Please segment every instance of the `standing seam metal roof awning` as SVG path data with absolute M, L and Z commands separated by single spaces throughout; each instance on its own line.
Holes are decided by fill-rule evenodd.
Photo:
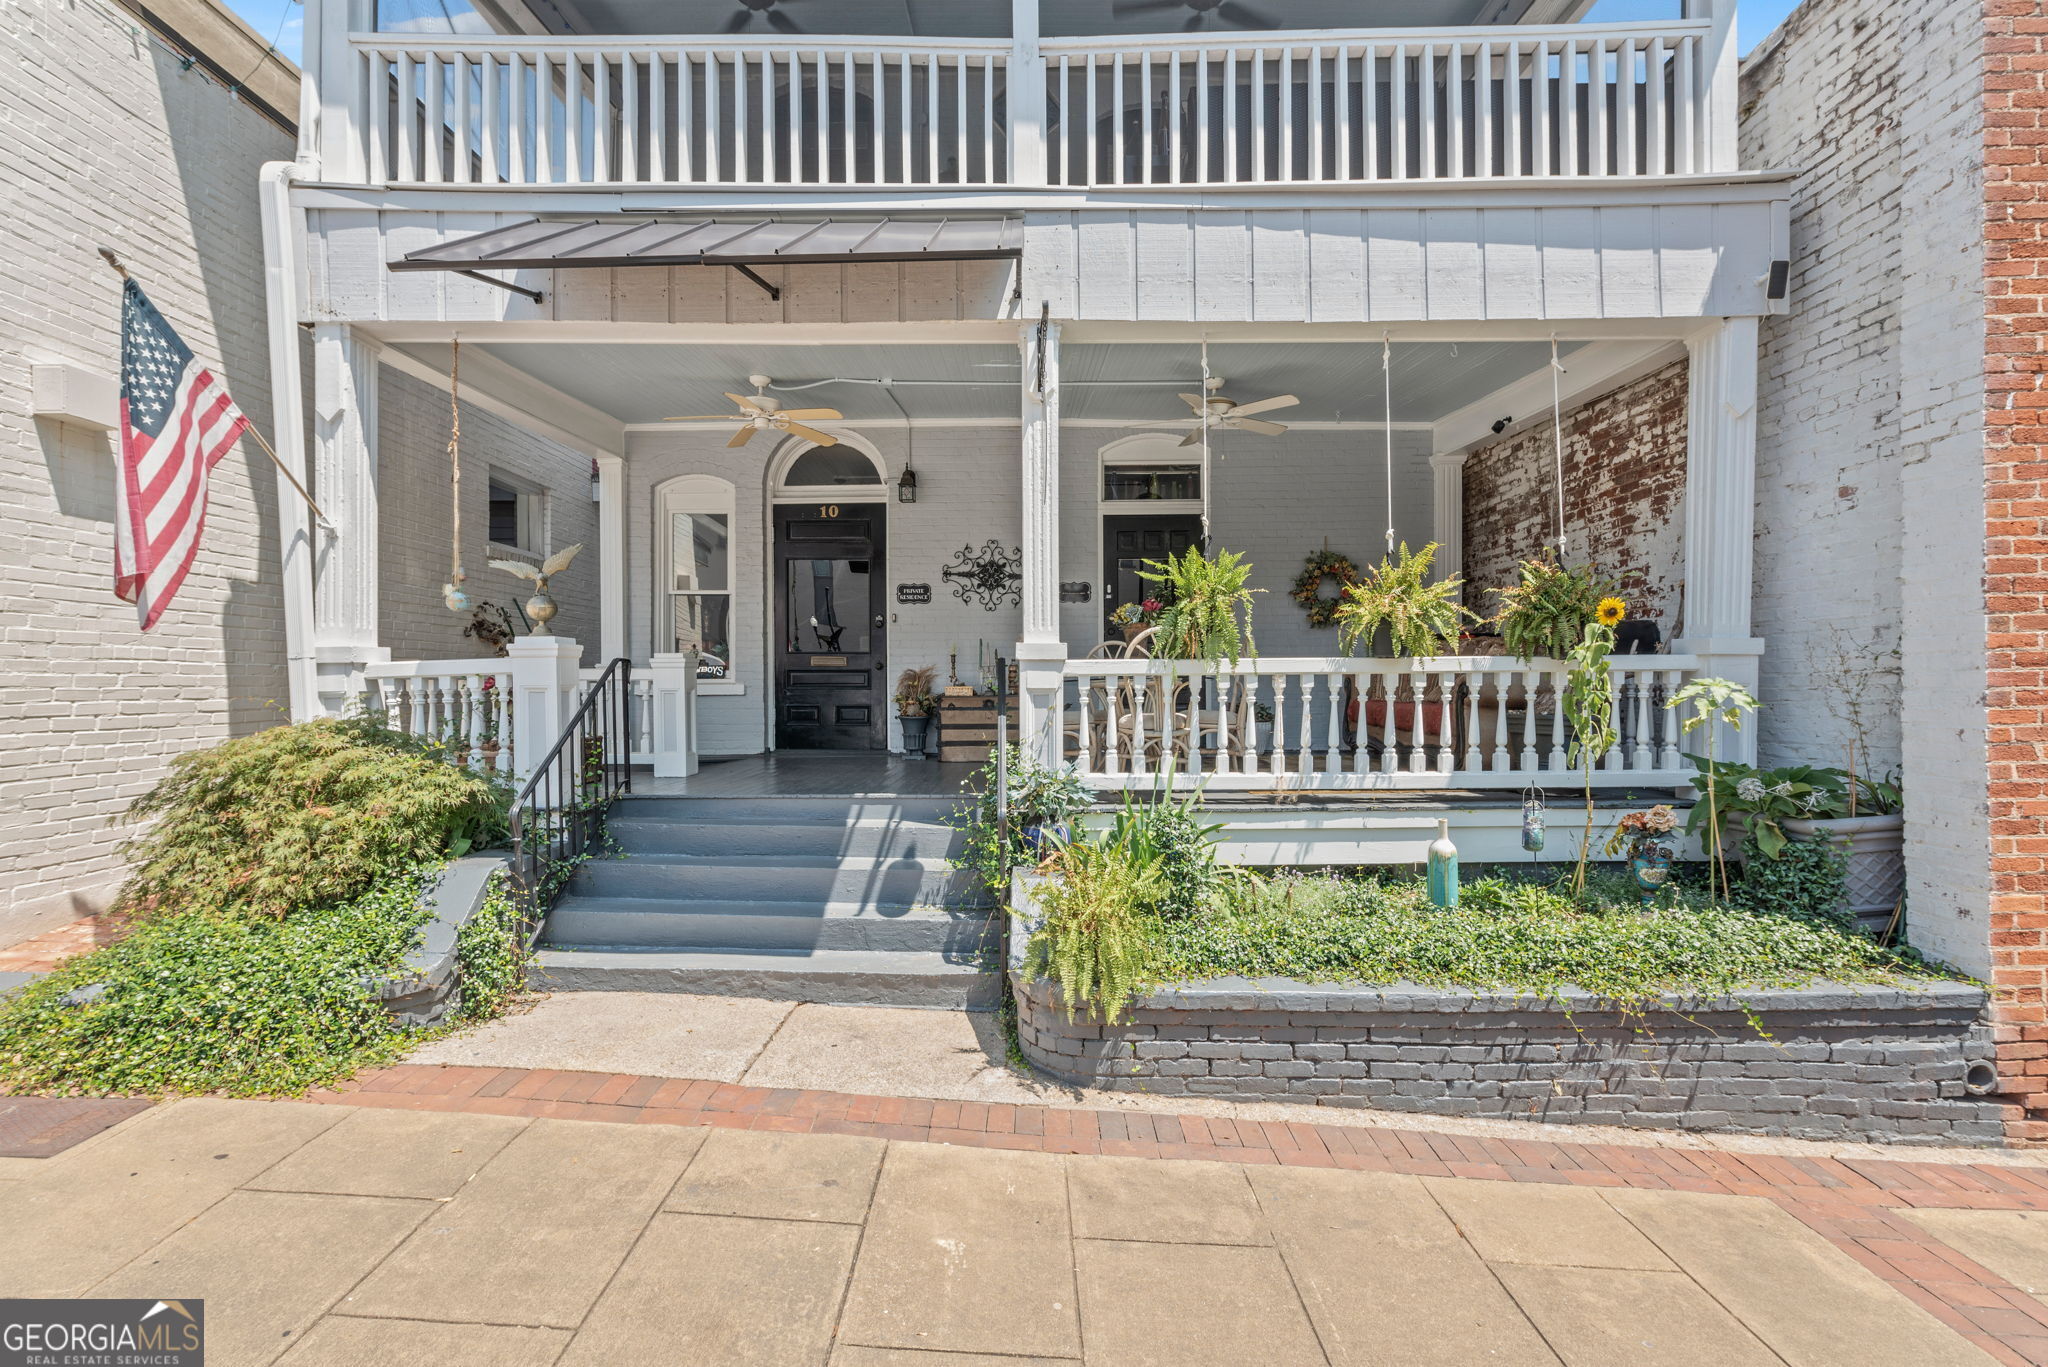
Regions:
M 788 263 L 1007 259 L 1021 256 L 1022 221 L 1003 217 L 918 219 L 887 217 L 804 220 L 756 219 L 673 220 L 601 218 L 569 221 L 535 219 L 452 240 L 389 263 L 389 269 L 461 271 L 687 265 L 739 266 Z

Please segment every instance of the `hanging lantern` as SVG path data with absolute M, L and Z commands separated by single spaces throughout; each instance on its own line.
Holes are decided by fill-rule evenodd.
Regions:
M 1539 853 L 1545 848 L 1546 838 L 1545 810 L 1540 790 L 1533 785 L 1524 792 L 1522 808 L 1521 843 L 1523 850 L 1532 853 Z
M 918 480 L 913 468 L 906 466 L 897 484 L 897 501 L 903 504 L 916 504 L 918 497 Z

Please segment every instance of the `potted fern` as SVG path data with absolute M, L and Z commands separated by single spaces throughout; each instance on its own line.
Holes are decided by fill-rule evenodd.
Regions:
M 1382 559 L 1378 566 L 1366 569 L 1355 582 L 1346 586 L 1335 615 L 1344 649 L 1353 654 L 1362 642 L 1370 650 L 1383 630 L 1394 658 L 1455 654 L 1464 624 L 1477 618 L 1457 600 L 1463 581 L 1456 577 L 1432 583 L 1431 573 L 1438 546 L 1433 542 L 1413 554 L 1403 542 L 1397 559 Z
M 1506 651 L 1526 663 L 1539 658 L 1566 660 L 1581 646 L 1587 626 L 1595 622 L 1601 601 L 1612 596 L 1612 585 L 1600 579 L 1591 565 L 1575 569 L 1559 563 L 1554 553 L 1549 551 L 1520 563 L 1517 585 L 1492 591 L 1497 600 L 1497 611 L 1488 623 L 1497 628 Z
M 931 666 L 905 668 L 900 674 L 894 694 L 903 741 L 903 752 L 908 756 L 921 756 L 925 753 L 930 716 L 936 704 L 936 668 Z
M 1252 567 L 1241 555 L 1220 549 L 1211 558 L 1192 545 L 1178 559 L 1170 554 L 1164 560 L 1144 562 L 1148 568 L 1140 571 L 1141 578 L 1161 584 L 1164 603 L 1155 616 L 1154 657 L 1236 665 L 1244 655 L 1257 655 L 1252 635 L 1252 596 L 1264 591 L 1246 588 Z

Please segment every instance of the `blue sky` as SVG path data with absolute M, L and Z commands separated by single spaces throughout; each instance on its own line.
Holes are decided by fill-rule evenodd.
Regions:
M 295 62 L 299 56 L 303 9 L 295 0 L 227 0 L 230 5 L 266 40 L 276 35 L 275 46 Z M 1744 52 L 1769 35 L 1795 6 L 1799 0 L 1742 0 L 1739 9 L 1739 43 Z M 1669 18 L 1677 9 L 1676 0 L 1599 0 L 1590 18 L 1597 20 L 1620 21 Z

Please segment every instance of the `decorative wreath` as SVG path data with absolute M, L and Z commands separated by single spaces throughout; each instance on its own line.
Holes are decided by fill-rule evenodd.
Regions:
M 1304 569 L 1295 578 L 1290 596 L 1305 610 L 1310 626 L 1327 627 L 1335 623 L 1337 610 L 1343 600 L 1343 590 L 1359 580 L 1359 569 L 1350 559 L 1340 553 L 1325 549 L 1306 556 Z M 1323 594 L 1325 583 L 1334 578 L 1338 591 L 1334 597 Z

